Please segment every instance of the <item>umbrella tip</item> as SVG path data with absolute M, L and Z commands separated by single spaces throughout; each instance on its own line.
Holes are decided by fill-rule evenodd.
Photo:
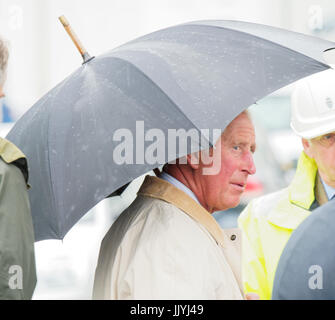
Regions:
M 94 56 L 90 56 L 86 49 L 84 47 L 75 33 L 71 27 L 68 21 L 64 15 L 60 15 L 59 19 L 66 31 L 77 48 L 83 59 L 84 60 L 83 63 L 84 64 L 88 62 L 94 58 Z

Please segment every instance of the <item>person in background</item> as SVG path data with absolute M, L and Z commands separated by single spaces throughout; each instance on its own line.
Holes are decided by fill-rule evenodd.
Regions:
M 0 38 L 0 50 L 2 53 L 0 61 L 0 121 L 5 123 L 12 122 L 13 122 L 13 119 L 11 114 L 10 109 L 5 98 L 4 90 L 4 86 L 6 79 L 6 73 L 8 57 L 8 50 L 6 46 L 4 41 Z
M 258 198 L 249 203 L 238 218 L 238 224 L 242 231 L 242 266 L 245 291 L 258 293 L 261 299 L 270 299 L 277 265 L 282 252 L 292 233 L 311 212 L 311 211 L 327 202 L 334 197 L 335 193 L 335 72 L 332 68 L 305 78 L 298 82 L 292 96 L 291 128 L 302 138 L 303 150 L 299 159 L 295 175 L 290 185 L 285 189 Z
M 28 195 L 28 166 L 26 157 L 14 144 L 0 136 L 0 299 L 31 299 L 36 285 L 36 273 L 34 247 L 34 235 L 33 226 Z M 6 44 L 0 36 L 0 103 L 4 96 L 4 86 L 6 78 L 9 53 Z

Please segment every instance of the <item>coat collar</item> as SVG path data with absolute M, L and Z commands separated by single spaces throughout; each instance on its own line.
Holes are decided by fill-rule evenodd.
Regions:
M 328 197 L 321 179 L 320 175 L 317 173 L 316 177 L 315 186 L 314 191 L 315 189 L 315 198 L 318 203 L 320 206 L 328 202 Z
M 6 139 L 0 137 L 0 155 L 3 160 L 7 163 L 11 163 L 19 159 L 23 158 L 25 159 L 26 158 L 24 154 L 12 143 Z
M 144 181 L 138 193 L 140 195 L 146 196 L 163 200 L 170 203 L 174 205 L 189 215 L 195 220 L 205 227 L 206 229 L 221 246 L 224 247 L 224 242 L 227 241 L 227 237 L 212 215 L 199 204 L 185 193 L 168 182 L 162 179 L 152 176 L 146 176 Z
M 303 208 L 309 210 L 315 199 L 319 205 L 322 205 L 329 201 L 320 177 L 318 173 L 318 169 L 314 159 L 309 158 L 303 151 L 298 162 L 296 173 L 292 182 L 289 187 L 289 199 L 291 203 Z
M 268 221 L 277 226 L 289 229 L 296 229 L 299 225 L 310 213 L 309 210 L 315 199 L 319 205 L 326 203 L 328 199 L 317 170 L 317 166 L 314 160 L 309 158 L 303 151 L 298 162 L 296 173 L 292 182 L 288 187 L 288 191 L 270 213 L 267 219 Z
M 310 158 L 303 152 L 302 152 L 299 159 L 295 175 L 289 187 L 289 194 L 290 202 L 298 206 L 308 210 L 314 201 L 315 199 L 314 191 L 316 174 L 317 174 L 317 166 L 314 160 Z
M 6 139 L 0 137 L 0 156 L 4 162 L 5 161 L 8 164 L 12 163 L 20 169 L 23 175 L 29 190 L 30 186 L 28 183 L 28 166 L 26 157 L 21 151 L 18 147 L 17 147 L 11 142 Z

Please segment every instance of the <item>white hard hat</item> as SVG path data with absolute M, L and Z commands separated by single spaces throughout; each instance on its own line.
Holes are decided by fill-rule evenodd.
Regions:
M 326 70 L 315 74 L 298 81 L 292 94 L 291 105 L 292 103 L 291 120 L 291 127 L 296 134 L 305 139 L 310 139 L 335 131 L 335 70 L 331 69 Z

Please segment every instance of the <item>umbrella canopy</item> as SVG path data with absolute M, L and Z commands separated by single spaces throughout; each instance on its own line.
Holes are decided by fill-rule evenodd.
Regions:
M 165 144 L 166 152 L 156 164 L 145 160 L 139 144 L 143 146 L 142 133 L 158 127 L 166 137 L 171 129 L 224 129 L 240 112 L 270 93 L 303 77 L 329 68 L 321 58 L 324 51 L 335 47 L 335 43 L 280 29 L 255 24 L 230 21 L 199 21 L 168 28 L 139 38 L 87 62 L 38 101 L 16 124 L 7 138 L 21 148 L 28 158 L 31 181 L 30 198 L 36 239 L 63 238 L 66 233 L 90 208 L 128 182 L 161 164 L 182 156 L 201 147 L 199 141 L 207 140 L 213 144 L 216 138 L 212 135 L 191 142 L 186 151 L 170 151 Z M 133 157 L 121 165 L 115 162 L 115 150 L 120 147 L 122 131 L 125 136 L 131 132 Z
M 294 232 L 293 232 L 280 258 L 275 277 L 272 296 L 272 299 L 289 300 L 335 300 L 335 279 L 334 275 L 335 265 L 335 248 L 334 244 L 335 222 L 334 216 L 335 210 L 335 199 L 315 210 Z

